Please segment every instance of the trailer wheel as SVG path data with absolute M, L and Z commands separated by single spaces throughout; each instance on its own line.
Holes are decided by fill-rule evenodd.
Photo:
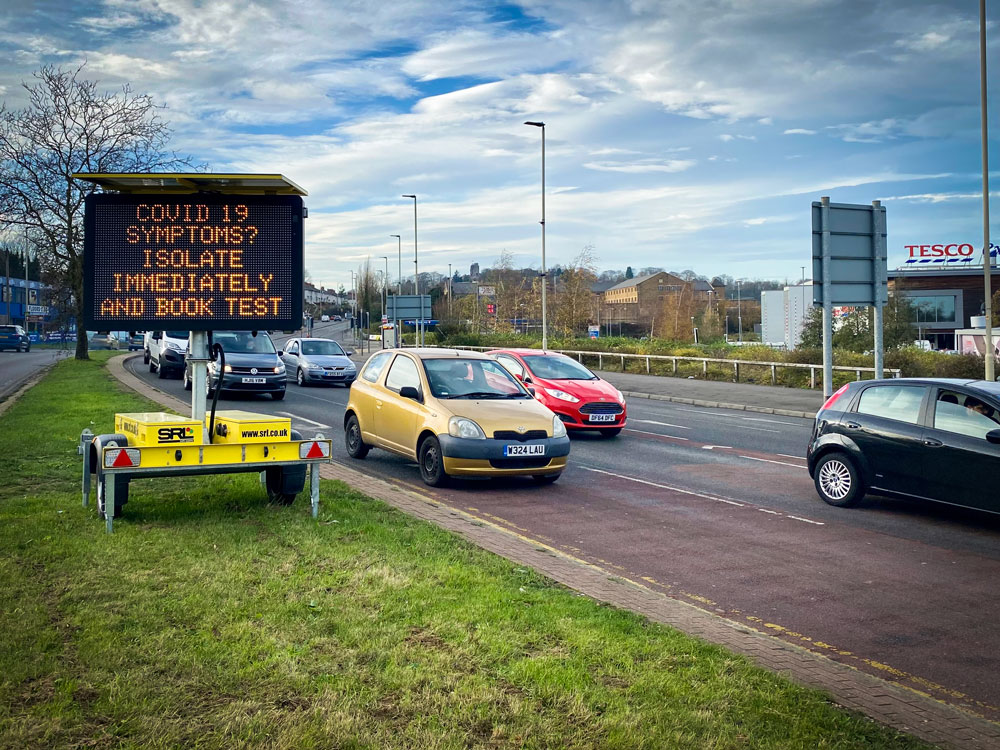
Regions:
M 271 504 L 291 505 L 297 497 L 297 493 L 289 493 L 282 490 L 286 489 L 284 478 L 284 474 L 283 467 L 278 467 L 265 470 L 265 484 L 268 500 Z

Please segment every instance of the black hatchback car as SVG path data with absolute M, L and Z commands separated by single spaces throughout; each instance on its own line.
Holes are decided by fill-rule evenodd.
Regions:
M 1000 382 L 952 379 L 892 379 L 849 383 L 832 395 L 818 412 L 807 452 L 808 469 L 821 499 L 834 506 L 849 507 L 858 504 L 868 491 L 903 497 L 924 499 L 1000 513 Z

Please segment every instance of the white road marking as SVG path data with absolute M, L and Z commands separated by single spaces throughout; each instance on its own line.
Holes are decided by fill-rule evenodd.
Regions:
M 803 426 L 796 423 L 792 423 L 784 421 L 764 418 L 740 417 L 743 419 L 749 421 L 755 421 L 766 422 L 785 425 L 792 426 Z
M 770 514 L 777 515 L 783 515 L 778 512 L 773 510 L 762 508 L 757 508 L 758 511 Z
M 791 519 L 804 522 L 815 525 L 821 525 L 819 526 L 825 525 L 825 523 L 812 520 L 796 516 L 788 515 L 787 517 Z
M 632 418 L 630 421 L 634 423 L 636 422 L 641 423 L 658 425 L 662 426 L 673 427 L 681 429 L 691 429 L 690 427 L 673 424 L 654 420 L 649 420 Z
M 731 449 L 731 446 L 715 445 L 706 445 L 702 446 L 702 450 L 712 450 L 716 448 L 727 449 Z
M 628 432 L 632 432 L 640 434 L 649 435 L 666 438 L 682 441 L 688 441 L 688 439 L 683 437 L 673 436 L 664 434 L 632 429 L 628 428 L 624 428 L 624 431 Z
M 806 467 L 801 466 L 801 465 L 761 458 L 743 455 L 738 456 L 745 459 L 771 463 L 788 466 L 799 469 L 805 469 Z
M 303 417 L 287 412 L 282 412 L 280 411 L 276 413 L 287 416 L 293 419 L 303 421 L 311 424 L 321 428 L 325 428 L 329 429 L 330 425 L 325 424 Z
M 788 454 L 779 453 L 775 455 L 777 455 L 785 457 L 804 461 L 807 459 L 803 458 L 805 457 Z
M 585 466 L 581 466 L 582 469 L 596 473 L 599 473 L 618 478 L 659 488 L 694 496 L 712 500 L 739 507 L 745 507 L 745 504 L 735 501 L 715 496 L 684 489 L 624 475 L 614 473 L 603 470 Z

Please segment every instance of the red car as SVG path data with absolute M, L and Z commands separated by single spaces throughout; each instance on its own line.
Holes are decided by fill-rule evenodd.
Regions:
M 508 349 L 487 352 L 525 384 L 533 388 L 537 399 L 560 417 L 568 430 L 595 430 L 605 437 L 617 436 L 626 424 L 627 412 L 623 394 L 611 384 L 597 376 L 581 364 L 567 356 L 557 353 L 531 349 Z

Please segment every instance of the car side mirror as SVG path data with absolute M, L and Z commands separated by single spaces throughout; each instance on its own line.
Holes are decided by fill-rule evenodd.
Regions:
M 285 352 L 282 350 L 278 350 L 277 354 L 279 357 L 284 356 Z
M 406 398 L 411 399 L 416 401 L 420 401 L 420 396 L 419 392 L 416 387 L 409 386 L 405 386 L 400 389 L 399 394 L 402 398 Z
M 988 432 L 985 437 L 988 442 L 994 444 L 1000 444 L 1000 429 L 995 429 Z
M 528 386 L 527 390 L 533 398 L 534 397 L 536 396 L 536 392 L 534 388 Z
M 345 354 L 349 357 L 356 355 L 354 350 L 346 350 Z

